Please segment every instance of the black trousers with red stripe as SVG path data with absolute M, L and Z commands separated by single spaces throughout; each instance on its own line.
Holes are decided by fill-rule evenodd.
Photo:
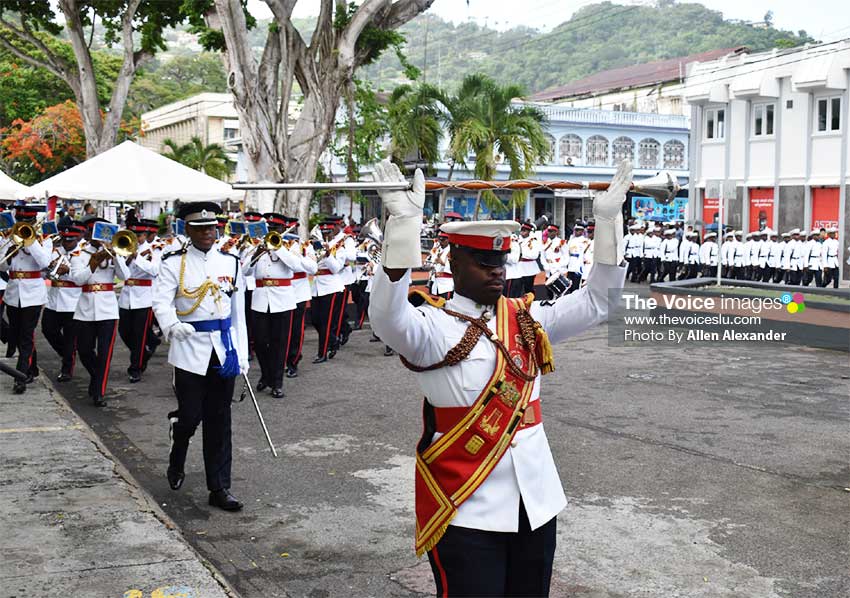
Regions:
M 302 357 L 302 351 L 304 338 L 305 318 L 306 307 L 308 302 L 305 301 L 297 304 L 296 309 L 292 312 L 292 320 L 290 341 L 286 359 L 286 367 L 296 368 Z
M 39 371 L 37 365 L 37 354 L 34 336 L 42 309 L 41 305 L 26 307 L 16 307 L 12 305 L 7 305 L 7 312 L 9 320 L 9 345 L 17 350 L 18 356 L 16 369 L 33 377 L 38 375 Z
M 109 371 L 117 329 L 117 320 L 85 321 L 75 320 L 77 331 L 77 346 L 80 360 L 89 374 L 90 378 L 88 393 L 90 397 L 101 397 L 105 395 Z
M 335 307 L 338 303 L 342 293 L 334 293 L 325 295 L 313 297 L 311 300 L 311 310 L 312 322 L 318 334 L 318 345 L 317 356 L 322 357 L 326 356 L 329 350 L 333 348 L 334 342 L 334 325 L 335 321 L 332 316 L 336 313 Z
M 119 309 L 119 317 L 118 332 L 122 340 L 130 351 L 130 362 L 127 372 L 131 375 L 138 375 L 146 369 L 148 359 L 161 341 L 152 333 L 153 315 L 153 308 L 140 308 L 136 309 Z
M 352 301 L 355 307 L 355 317 L 354 322 L 357 329 L 361 328 L 367 314 L 368 309 L 369 293 L 366 292 L 367 280 L 362 280 L 354 283 L 350 286 Z
M 255 354 L 260 365 L 261 373 L 261 381 L 273 388 L 282 388 L 284 368 L 292 332 L 293 310 L 283 312 L 265 312 L 253 311 L 253 318 Z
M 518 532 L 495 532 L 466 528 L 450 525 L 444 535 L 428 555 L 434 577 L 438 597 L 484 596 L 491 597 L 547 597 L 549 592 L 556 541 L 556 517 L 532 532 L 523 503 L 520 502 Z
M 75 312 L 58 312 L 45 307 L 42 316 L 42 333 L 55 352 L 61 357 L 61 374 L 73 375 L 75 361 L 77 328 L 73 318 Z
M 340 341 L 343 337 L 347 337 L 351 334 L 352 330 L 348 317 L 348 310 L 349 300 L 351 296 L 351 285 L 347 285 L 343 292 L 338 294 L 337 301 L 335 307 L 336 311 L 333 334 L 336 338 L 336 343 L 333 348 L 338 350 L 340 346 Z

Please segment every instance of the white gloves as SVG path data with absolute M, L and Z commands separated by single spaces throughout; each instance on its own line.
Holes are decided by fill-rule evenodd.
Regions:
M 173 340 L 182 341 L 188 339 L 195 331 L 194 327 L 190 324 L 179 322 L 170 327 L 168 330 L 167 337 L 169 341 L 175 341 Z
M 239 376 L 244 375 L 248 373 L 249 369 L 249 363 L 246 359 L 245 361 L 240 361 L 239 366 L 239 371 L 240 369 Z
M 593 212 L 596 225 L 594 235 L 594 262 L 612 265 L 619 265 L 623 260 L 624 249 L 622 205 L 625 200 L 632 181 L 632 164 L 630 160 L 623 160 L 619 165 L 617 170 L 607 191 L 597 194 L 593 200 Z
M 390 215 L 385 227 L 382 254 L 383 267 L 407 269 L 421 266 L 420 230 L 422 221 L 425 188 L 424 175 L 418 168 L 414 174 L 412 190 L 378 191 L 381 198 Z M 375 182 L 407 182 L 395 164 L 386 159 L 375 165 L 374 178 Z

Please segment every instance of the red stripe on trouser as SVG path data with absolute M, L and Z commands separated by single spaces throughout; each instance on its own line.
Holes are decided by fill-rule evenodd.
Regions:
M 146 343 L 147 333 L 151 323 L 153 313 L 152 308 L 148 308 L 148 313 L 145 319 L 145 324 L 141 342 L 141 348 L 139 354 L 139 358 L 138 367 L 141 368 L 144 361 L 144 356 L 146 353 Z
M 331 299 L 326 330 L 326 335 L 323 344 L 323 349 L 321 353 L 322 356 L 326 355 L 328 349 L 328 345 L 330 333 L 332 326 L 333 309 L 335 300 L 335 293 L 331 298 Z
M 288 333 L 286 345 L 283 354 L 283 364 L 284 370 L 286 367 L 291 339 L 292 327 L 292 321 L 295 313 L 295 309 L 290 314 L 289 321 L 290 319 Z
M 297 355 L 295 359 L 295 365 L 297 365 L 300 360 L 302 356 L 302 352 L 304 340 L 304 335 L 306 315 L 306 310 L 311 306 L 311 302 L 309 301 L 305 303 L 304 308 L 301 313 L 301 335 L 299 341 L 299 347 Z
M 364 309 L 361 314 L 360 318 L 358 322 L 358 327 L 362 327 L 364 320 L 365 320 L 366 310 Z
M 28 368 L 31 368 L 34 354 L 36 350 L 35 345 L 35 329 L 34 327 L 32 334 L 32 349 L 29 356 L 28 363 Z M 27 373 L 29 374 L 29 370 Z
M 337 337 L 341 332 L 341 323 L 345 314 L 348 298 L 348 289 L 346 288 L 343 292 L 341 304 L 340 314 L 337 321 L 336 329 Z
M 108 351 L 106 363 L 105 368 L 103 374 L 103 379 L 101 391 L 101 396 L 105 396 L 105 390 L 107 385 L 109 372 L 114 345 L 116 336 L 117 326 L 117 320 L 116 320 L 113 327 L 113 332 Z
M 441 563 L 436 546 L 431 551 L 433 555 L 435 564 L 439 572 L 442 590 L 441 596 L 445 598 L 449 597 L 447 583 L 447 578 L 446 573 Z

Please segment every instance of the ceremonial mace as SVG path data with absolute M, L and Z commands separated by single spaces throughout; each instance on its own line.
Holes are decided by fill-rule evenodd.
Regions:
M 259 420 L 261 426 L 264 432 L 267 442 L 274 457 L 278 457 L 278 455 L 269 433 L 259 406 L 253 389 L 247 375 L 243 373 L 242 375 L 244 382 L 244 386 L 242 391 L 240 400 L 244 400 L 244 398 L 246 391 L 249 393 Z
M 456 181 L 426 180 L 425 185 L 426 192 L 448 189 L 479 191 L 484 190 L 530 190 L 534 189 L 559 190 L 588 190 L 603 191 L 608 189 L 610 183 L 597 181 L 541 180 L 518 179 L 502 181 L 486 181 L 478 180 Z M 315 183 L 247 183 L 239 182 L 231 184 L 234 190 L 330 190 L 340 191 L 357 190 L 411 190 L 412 184 L 406 181 L 390 182 L 345 181 L 347 182 Z M 670 171 L 662 171 L 656 176 L 631 183 L 629 191 L 647 195 L 664 205 L 672 203 L 681 189 L 676 177 Z

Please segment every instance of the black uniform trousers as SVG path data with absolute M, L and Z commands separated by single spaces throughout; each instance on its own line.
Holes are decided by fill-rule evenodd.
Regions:
M 657 258 L 642 258 L 643 266 L 639 278 L 639 282 L 642 282 L 648 279 L 649 283 L 654 283 L 656 279 L 658 270 L 657 265 Z
M 497 532 L 478 530 L 450 525 L 444 535 L 428 555 L 435 581 L 437 597 L 485 596 L 490 597 L 548 597 L 556 542 L 556 517 L 532 532 L 523 503 L 520 501 L 519 524 L 518 532 Z
M 535 273 L 534 275 L 526 276 L 521 279 L 523 283 L 523 290 L 521 296 L 527 293 L 534 293 L 534 282 L 536 275 Z
M 833 284 L 833 288 L 838 288 L 839 284 L 839 268 L 824 268 L 824 273 L 822 283 L 818 286 L 825 287 L 829 286 L 830 282 L 834 283 Z
M 347 306 L 349 295 L 348 287 L 345 287 L 343 291 L 336 294 L 333 311 L 331 315 L 331 350 L 339 350 L 342 337 L 347 337 L 351 330 L 347 317 Z
M 361 329 L 366 316 L 368 308 L 368 293 L 365 291 L 368 281 L 362 280 L 350 285 L 351 296 L 353 304 L 355 307 L 355 316 L 354 321 L 355 325 L 355 329 Z
M 322 357 L 326 356 L 329 350 L 333 349 L 334 337 L 332 315 L 336 313 L 335 306 L 339 300 L 341 293 L 333 293 L 314 297 L 311 300 L 311 312 L 312 322 L 318 334 L 318 343 L 317 356 Z
M 169 413 L 169 418 L 174 420 L 172 428 L 172 446 L 170 456 L 170 468 L 183 472 L 190 439 L 194 434 L 199 424 L 203 423 L 203 454 L 208 490 L 213 491 L 230 488 L 231 482 L 232 449 L 231 430 L 231 403 L 235 385 L 235 378 L 222 378 L 218 372 L 219 362 L 214 350 L 205 375 L 200 375 L 178 368 L 174 368 L 174 388 L 178 403 L 177 411 Z
M 17 349 L 18 357 L 16 369 L 21 372 L 34 377 L 38 375 L 39 371 L 37 365 L 37 353 L 35 345 L 35 331 L 37 327 L 42 307 L 41 305 L 26 307 L 16 307 L 12 305 L 7 305 L 7 312 L 9 320 L 9 346 L 7 350 L 7 356 L 11 356 Z
M 55 352 L 61 357 L 61 373 L 69 376 L 73 374 L 75 364 L 77 327 L 73 317 L 75 312 L 58 312 L 45 307 L 42 316 L 42 333 Z
M 634 256 L 629 258 L 628 259 L 628 267 L 626 277 L 630 282 L 636 283 L 642 271 L 641 258 L 640 256 Z
M 152 332 L 153 318 L 153 308 L 139 308 L 137 309 L 119 309 L 119 317 L 118 332 L 122 340 L 130 351 L 130 362 L 127 372 L 132 375 L 138 375 L 146 369 L 148 360 L 161 341 Z
M 260 365 L 261 375 L 261 381 L 273 388 L 282 388 L 285 364 L 291 339 L 294 310 L 279 312 L 264 312 L 254 311 L 253 320 L 255 328 L 254 333 L 255 354 Z
M 817 269 L 806 269 L 803 274 L 802 284 L 805 286 L 809 286 L 813 279 L 816 287 L 821 287 L 822 283 L 822 279 L 821 270 L 816 268 Z
M 253 290 L 247 290 L 244 292 L 245 300 L 245 306 L 244 306 L 249 356 L 254 354 L 253 322 L 253 311 L 251 307 L 252 303 Z
M 292 316 L 291 333 L 288 351 L 286 357 L 286 366 L 290 368 L 296 369 L 302 357 L 302 351 L 304 338 L 305 316 L 307 301 L 297 303 L 296 309 L 291 312 Z
M 524 286 L 524 279 L 520 278 L 513 279 L 507 279 L 503 293 L 505 297 L 512 298 L 517 298 L 523 296 Z
M 89 374 L 90 378 L 88 393 L 90 397 L 101 397 L 105 395 L 109 371 L 117 329 L 117 320 L 85 321 L 75 320 L 77 332 L 77 348 L 81 362 Z

